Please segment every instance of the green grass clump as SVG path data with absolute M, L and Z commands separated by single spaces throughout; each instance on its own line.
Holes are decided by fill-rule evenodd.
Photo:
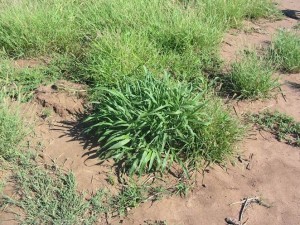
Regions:
M 100 88 L 94 98 L 98 100 L 94 104 L 94 112 L 86 118 L 85 123 L 88 126 L 84 132 L 97 137 L 102 146 L 98 153 L 102 159 L 114 158 L 117 162 L 121 163 L 130 174 L 137 172 L 141 174 L 147 171 L 156 170 L 162 171 L 172 166 L 173 162 L 179 163 L 183 168 L 196 165 L 203 159 L 215 162 L 223 160 L 232 152 L 232 147 L 241 133 L 241 129 L 238 123 L 223 107 L 220 101 L 210 96 L 206 90 L 194 91 L 193 87 L 179 82 L 175 82 L 167 75 L 160 79 L 148 73 L 138 81 L 129 79 L 119 83 L 113 89 L 105 88 Z
M 232 64 L 232 70 L 229 75 L 228 79 L 225 84 L 225 88 L 227 88 L 229 92 L 231 92 L 236 95 L 240 98 L 249 99 L 264 98 L 270 96 L 271 92 L 275 89 L 279 87 L 278 80 L 272 76 L 274 71 L 271 66 L 271 64 L 253 52 L 245 53 L 242 59 Z
M 289 72 L 299 72 L 300 70 L 300 37 L 298 33 L 287 31 L 280 31 L 275 38 L 269 50 L 270 57 L 279 68 L 280 69 Z
M 292 117 L 286 115 L 277 111 L 273 113 L 269 112 L 265 112 L 258 114 L 253 115 L 249 117 L 251 121 L 259 126 L 260 128 L 270 132 L 274 134 L 279 141 L 283 141 L 289 144 L 294 145 L 300 147 L 300 123 L 295 121 Z
M 13 160 L 18 154 L 18 148 L 20 144 L 26 135 L 26 130 L 22 120 L 20 116 L 17 112 L 18 111 L 12 108 L 15 106 L 10 106 L 6 100 L 6 96 L 0 89 L 0 156 L 6 160 Z

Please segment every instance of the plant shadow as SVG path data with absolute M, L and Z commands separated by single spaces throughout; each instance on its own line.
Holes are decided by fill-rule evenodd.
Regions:
M 286 84 L 291 88 L 299 92 L 300 92 L 300 84 L 295 82 L 287 81 Z
M 298 10 L 293 10 L 288 9 L 280 11 L 287 17 L 298 20 L 300 20 L 300 11 Z

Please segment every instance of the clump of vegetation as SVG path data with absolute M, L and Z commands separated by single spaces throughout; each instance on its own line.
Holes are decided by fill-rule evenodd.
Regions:
M 274 62 L 277 66 L 278 65 L 281 70 L 289 72 L 299 72 L 300 70 L 300 35 L 295 32 L 289 31 L 285 31 L 281 30 L 277 35 L 272 43 L 271 48 L 270 46 L 269 53 L 270 57 Z
M 134 208 L 141 204 L 144 200 L 145 202 L 147 198 L 146 192 L 148 191 L 142 186 L 138 185 L 134 183 L 132 183 L 127 186 L 124 187 L 118 195 L 112 197 L 110 203 L 113 209 L 113 211 L 116 211 L 119 215 L 123 216 L 127 214 L 128 210 L 129 209 Z
M 181 181 L 177 183 L 175 187 L 175 190 L 174 190 L 176 194 L 182 197 L 184 197 L 188 194 L 190 187 L 191 186 L 187 183 L 183 181 Z
M 125 169 L 131 174 L 137 172 L 141 174 L 147 171 L 156 170 L 162 171 L 172 166 L 173 162 L 179 163 L 183 168 L 196 165 L 203 159 L 215 162 L 224 160 L 232 151 L 232 147 L 240 135 L 242 129 L 236 119 L 225 110 L 219 100 L 209 95 L 207 90 L 202 90 L 195 92 L 192 86 L 172 80 L 167 74 L 161 80 L 148 73 L 142 79 L 135 81 L 128 79 L 124 82 L 118 83 L 114 89 L 100 88 L 94 98 L 98 100 L 94 105 L 94 111 L 85 121 L 87 126 L 86 133 L 97 137 L 102 146 L 99 150 L 99 156 L 103 159 L 114 158 L 117 162 L 122 163 Z
M 273 113 L 269 112 L 265 112 L 258 114 L 251 115 L 249 118 L 254 123 L 261 129 L 263 129 L 270 132 L 274 134 L 279 141 L 283 141 L 289 144 L 297 146 L 300 146 L 300 123 L 295 121 L 292 117 L 286 115 L 277 111 Z
M 249 99 L 264 98 L 270 96 L 271 92 L 275 89 L 279 87 L 279 83 L 277 79 L 272 76 L 274 71 L 273 70 L 270 63 L 265 60 L 254 52 L 246 52 L 242 59 L 232 64 L 232 70 L 229 75 L 227 82 L 225 86 L 229 91 L 236 95 L 240 98 Z
M 6 98 L 4 91 L 0 90 L 0 156 L 6 160 L 13 160 L 18 154 L 18 148 L 26 135 L 26 130 L 22 120 L 19 114 L 10 105 Z

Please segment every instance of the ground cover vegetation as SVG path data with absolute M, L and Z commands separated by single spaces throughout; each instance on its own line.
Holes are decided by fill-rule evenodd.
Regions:
M 295 146 L 300 146 L 300 123 L 296 121 L 291 117 L 283 113 L 277 112 L 279 111 L 273 112 L 271 112 L 267 111 L 259 114 L 254 114 L 249 116 L 250 121 L 256 124 L 259 128 L 267 131 L 270 132 L 275 135 L 278 140 L 278 141 L 282 141 Z
M 116 88 L 100 88 L 96 95 L 99 102 L 94 103 L 94 111 L 85 121 L 87 125 L 86 133 L 95 136 L 102 144 L 100 151 L 100 158 L 107 159 L 112 157 L 118 162 L 122 162 L 130 174 L 137 172 L 141 174 L 147 171 L 163 171 L 172 167 L 173 162 L 180 164 L 183 169 L 194 167 L 202 163 L 203 159 L 213 162 L 221 162 L 232 153 L 234 145 L 242 135 L 243 130 L 237 119 L 229 114 L 218 98 L 212 96 L 208 89 L 194 90 L 193 86 L 177 81 L 172 80 L 167 74 L 162 78 L 158 78 L 146 71 L 145 77 L 137 81 L 128 80 L 118 83 Z
M 145 201 L 159 199 L 162 195 L 175 193 L 182 196 L 186 195 L 190 187 L 187 182 L 180 181 L 172 187 L 154 186 L 132 182 L 122 185 L 119 194 L 113 196 L 101 188 L 95 195 L 87 199 L 84 193 L 77 193 L 74 174 L 64 172 L 55 165 L 41 165 L 34 154 L 29 154 L 29 148 L 24 147 L 27 131 L 21 117 L 16 108 L 11 106 L 16 100 L 29 101 L 37 86 L 61 78 L 89 84 L 89 98 L 92 102 L 93 109 L 84 122 L 88 126 L 85 132 L 91 136 L 96 136 L 103 147 L 98 150 L 102 159 L 113 158 L 123 165 L 124 171 L 131 175 L 168 170 L 175 163 L 188 173 L 190 168 L 195 169 L 205 160 L 211 162 L 221 162 L 232 155 L 235 144 L 242 136 L 243 127 L 214 93 L 211 83 L 206 75 L 220 70 L 219 48 L 224 34 L 228 29 L 239 27 L 244 19 L 276 18 L 279 14 L 270 0 L 237 0 L 233 1 L 215 0 L 155 0 L 151 1 L 141 0 L 86 0 L 0 0 L 0 89 L 0 151 L 1 167 L 13 172 L 11 179 L 17 190 L 15 197 L 2 195 L 0 205 L 3 210 L 18 208 L 22 211 L 18 216 L 21 224 L 92 224 L 108 214 L 126 215 L 127 211 Z M 252 88 L 254 77 L 249 83 L 249 87 L 243 87 L 243 74 L 249 74 L 250 68 L 242 64 L 233 69 L 232 78 L 236 91 L 243 97 L 262 97 L 274 87 L 275 81 L 271 79 L 269 69 L 262 70 L 266 77 L 260 81 L 258 92 Z M 16 68 L 12 62 L 18 59 L 31 59 L 48 59 L 35 68 Z M 263 68 L 258 59 L 254 57 L 251 66 Z M 5 183 L 1 181 L 1 190 Z
M 72 0 L 31 1 L 27 0 L 15 1 L 1 0 L 0 44 L 9 56 L 13 58 L 47 56 L 57 53 L 67 57 L 70 67 L 65 67 L 68 71 L 64 71 L 77 80 L 84 81 L 92 85 L 110 85 L 125 75 L 138 77 L 144 65 L 155 74 L 159 74 L 166 70 L 181 79 L 194 79 L 200 76 L 202 71 L 213 68 L 218 65 L 218 51 L 223 35 L 229 28 L 240 26 L 243 19 L 273 16 L 276 11 L 272 2 L 268 0 L 239 0 L 226 2 L 222 0 L 213 1 L 203 0 L 190 1 L 170 0 L 165 1 L 155 0 L 150 2 L 141 0 L 121 1 L 89 0 L 84 2 Z M 68 73 L 75 69 L 77 73 Z
M 224 90 L 228 93 L 237 97 L 241 99 L 256 99 L 270 97 L 275 89 L 279 90 L 280 85 L 277 78 L 276 79 L 273 75 L 275 71 L 272 65 L 272 61 L 265 58 L 265 56 L 259 56 L 256 52 L 247 50 L 242 54 L 242 58 L 238 60 L 231 65 L 231 70 L 228 75 L 224 77 Z
M 280 69 L 287 72 L 295 72 L 295 73 L 300 71 L 300 37 L 298 33 L 291 31 L 285 31 L 283 30 L 278 32 L 274 39 L 270 48 L 269 51 L 270 58 L 274 61 L 275 65 Z

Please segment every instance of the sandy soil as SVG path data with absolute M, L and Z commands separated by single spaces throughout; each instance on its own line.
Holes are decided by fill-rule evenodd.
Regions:
M 204 185 L 202 187 L 202 179 L 200 175 L 195 189 L 185 198 L 173 196 L 154 203 L 144 203 L 139 207 L 130 211 L 128 217 L 121 220 L 117 217 L 110 224 L 141 225 L 146 225 L 148 221 L 166 221 L 168 225 L 183 225 L 226 224 L 225 217 L 238 218 L 240 208 L 240 204 L 229 205 L 230 203 L 237 202 L 246 197 L 260 196 L 267 203 L 271 205 L 271 209 L 258 205 L 254 205 L 248 208 L 244 215 L 244 219 L 249 218 L 248 224 L 255 225 L 268 224 L 281 225 L 286 224 L 293 225 L 300 224 L 300 156 L 300 149 L 279 142 L 270 134 L 253 130 L 252 134 L 244 140 L 239 149 L 242 159 L 252 158 L 250 162 L 245 160 L 237 161 L 235 166 L 229 165 L 227 169 L 215 166 L 209 168 L 209 172 L 205 174 Z M 99 161 L 93 154 L 97 147 L 81 138 L 79 134 L 81 130 L 77 127 L 76 116 L 80 115 L 83 109 L 84 101 L 84 91 L 85 87 L 73 85 L 62 80 L 53 86 L 42 87 L 37 90 L 35 102 L 29 106 L 29 110 L 38 118 L 36 130 L 39 139 L 43 140 L 44 148 L 40 157 L 48 164 L 54 163 L 62 167 L 66 170 L 72 170 L 75 174 L 79 190 L 84 190 L 91 193 L 100 188 L 107 187 L 111 188 L 106 180 L 108 174 L 114 174 L 110 163 L 101 166 Z M 222 57 L 228 63 L 234 60 L 238 51 L 248 46 L 253 47 L 265 46 L 270 42 L 273 35 L 279 28 L 291 28 L 298 22 L 294 19 L 287 18 L 283 20 L 273 22 L 261 21 L 254 23 L 248 22 L 245 31 L 232 31 L 224 38 L 222 50 Z M 292 116 L 300 122 L 300 74 L 278 74 L 283 84 L 282 88 L 285 98 L 280 95 L 275 99 L 251 102 L 231 102 L 229 107 L 234 107 L 239 116 L 246 112 L 257 112 L 265 109 L 278 110 Z M 300 10 L 300 0 L 281 0 L 280 9 Z M 16 63 L 18 67 L 28 66 L 29 62 L 21 61 Z M 46 116 L 44 107 L 48 108 L 52 113 Z

